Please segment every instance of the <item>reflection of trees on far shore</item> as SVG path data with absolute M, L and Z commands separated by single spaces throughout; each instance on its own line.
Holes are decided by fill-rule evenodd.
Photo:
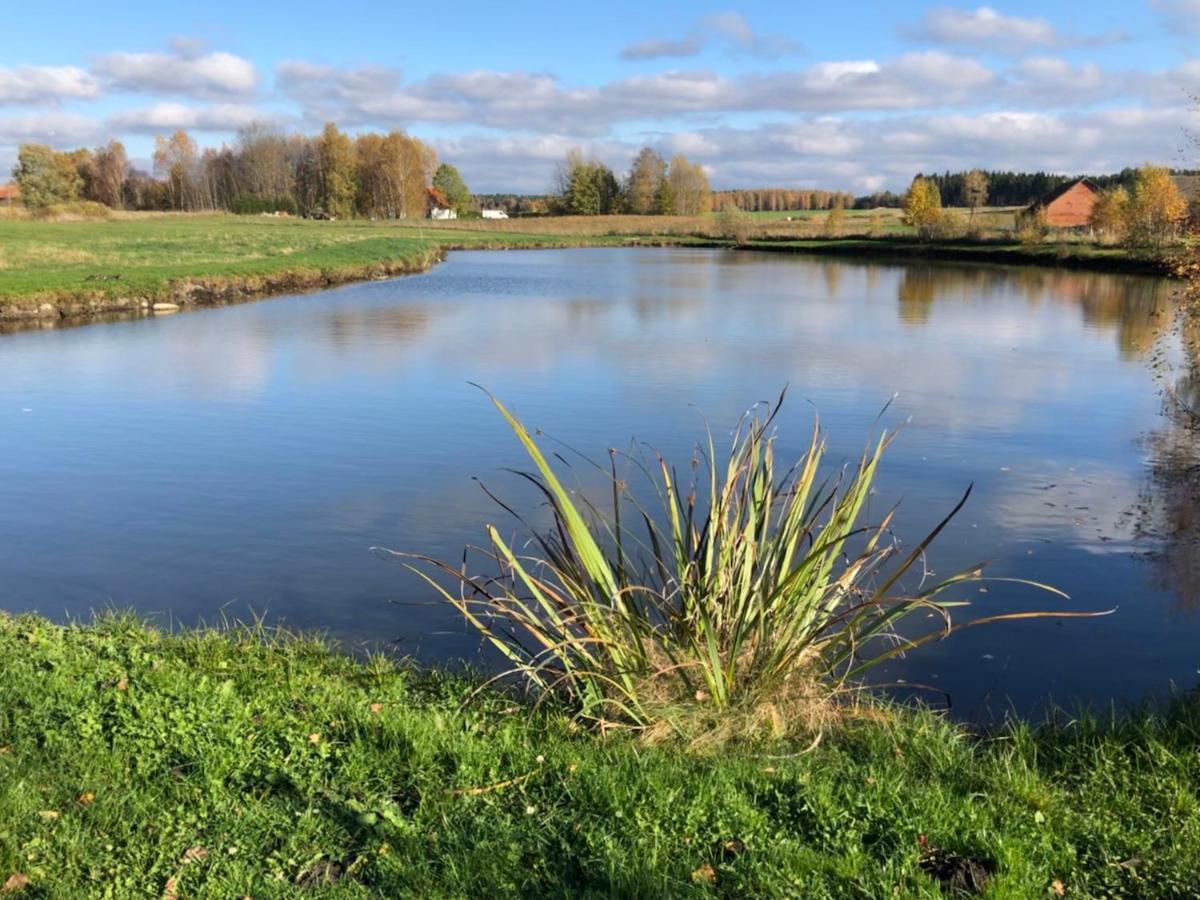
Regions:
M 898 317 L 904 325 L 922 325 L 928 322 L 937 303 L 958 300 L 986 301 L 1016 295 L 1035 307 L 1049 302 L 1078 307 L 1085 322 L 1096 328 L 1115 331 L 1122 357 L 1133 359 L 1142 357 L 1170 326 L 1174 307 L 1171 282 L 1161 278 L 1033 267 L 973 267 L 926 263 L 906 266 L 898 291 Z
M 1164 390 L 1163 426 L 1144 438 L 1150 462 L 1149 473 L 1134 513 L 1137 535 L 1157 542 L 1157 549 L 1152 552 L 1161 582 L 1175 594 L 1179 609 L 1200 613 L 1200 324 L 1194 312 L 1180 311 L 1179 332 L 1184 357 L 1179 369 L 1169 375 Z

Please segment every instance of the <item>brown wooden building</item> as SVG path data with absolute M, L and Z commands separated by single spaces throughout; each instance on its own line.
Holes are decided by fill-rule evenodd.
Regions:
M 14 183 L 0 184 L 0 206 L 15 206 L 20 204 L 20 190 L 18 185 Z
M 1025 213 L 1032 215 L 1044 213 L 1046 224 L 1053 227 L 1068 228 L 1077 228 L 1086 227 L 1090 224 L 1093 211 L 1100 193 L 1098 186 L 1089 179 L 1085 178 L 1064 184 L 1030 206 Z

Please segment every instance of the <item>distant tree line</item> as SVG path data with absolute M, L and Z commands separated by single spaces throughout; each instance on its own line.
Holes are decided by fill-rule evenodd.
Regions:
M 13 175 L 20 188 L 24 205 L 36 209 L 88 200 L 112 208 L 191 211 L 278 212 L 317 217 L 346 218 L 357 216 L 380 218 L 420 217 L 426 214 L 428 186 L 437 186 L 455 207 L 464 210 L 471 204 L 470 192 L 455 167 L 439 163 L 433 147 L 397 129 L 387 134 L 366 133 L 350 137 L 330 122 L 316 137 L 284 132 L 259 123 L 243 128 L 233 146 L 201 149 L 185 130 L 156 138 L 153 175 L 136 169 L 129 162 L 124 146 L 117 140 L 91 150 L 58 151 L 40 144 L 21 145 Z
M 479 209 L 493 209 L 502 210 L 511 216 L 543 216 L 549 214 L 552 203 L 549 195 L 532 195 L 509 193 L 473 194 L 473 205 Z
M 761 212 L 815 210 L 830 210 L 836 207 L 845 208 L 855 206 L 856 200 L 853 194 L 833 191 L 802 189 L 745 189 L 718 191 L 713 196 L 713 208 L 719 211 L 734 209 L 746 212 Z

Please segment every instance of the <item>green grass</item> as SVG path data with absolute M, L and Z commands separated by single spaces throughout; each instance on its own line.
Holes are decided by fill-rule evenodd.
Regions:
M 972 739 L 928 712 L 883 710 L 846 717 L 813 749 L 800 744 L 740 745 L 683 760 L 678 745 L 650 746 L 623 735 L 603 740 L 550 707 L 534 713 L 493 690 L 472 697 L 473 681 L 384 662 L 357 662 L 311 640 L 275 638 L 256 630 L 165 635 L 128 618 L 108 617 L 87 626 L 59 627 L 37 617 L 0 617 L 0 883 L 19 873 L 30 880 L 19 896 L 40 897 L 647 897 L 937 897 L 941 889 L 918 865 L 918 835 L 950 850 L 995 860 L 988 897 L 1038 898 L 1059 880 L 1070 897 L 1185 897 L 1200 889 L 1200 705 L 1191 699 L 1102 728 L 1088 721 L 1034 731 L 1020 727 L 988 740 Z M 335 884 L 319 884 L 332 862 L 342 874 Z
M 383 263 L 416 263 L 440 246 L 532 246 L 571 243 L 571 239 L 514 233 L 499 235 L 463 230 L 434 230 L 365 221 L 329 222 L 228 215 L 140 215 L 105 220 L 53 222 L 0 218 L 0 300 L 69 297 L 85 294 L 155 299 L 164 296 L 171 282 L 198 279 L 252 279 L 284 273 L 358 272 Z

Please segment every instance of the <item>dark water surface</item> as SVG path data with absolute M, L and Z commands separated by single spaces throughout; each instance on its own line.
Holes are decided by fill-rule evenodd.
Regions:
M 884 424 L 910 423 L 884 463 L 877 510 L 902 497 L 899 534 L 911 541 L 933 525 L 974 481 L 972 500 L 931 552 L 929 567 L 941 575 L 989 558 L 995 573 L 1051 582 L 1071 594 L 1069 603 L 1001 583 L 971 594 L 978 614 L 1044 607 L 1120 610 L 1107 619 L 1009 624 L 965 632 L 895 665 L 885 677 L 942 686 L 962 716 L 983 717 L 1011 704 L 1028 713 L 1044 698 L 1104 702 L 1194 685 L 1200 665 L 1200 595 L 1194 493 L 1185 477 L 1189 444 L 1162 409 L 1160 374 L 1180 357 L 1169 284 L 1155 279 L 1047 270 L 833 262 L 781 255 L 678 250 L 604 249 L 457 254 L 426 275 L 235 307 L 0 338 L 0 606 L 63 618 L 114 605 L 187 623 L 256 611 L 299 627 L 323 629 L 350 642 L 391 640 L 427 660 L 473 653 L 475 643 L 414 577 L 368 552 L 378 544 L 457 560 L 464 543 L 481 540 L 483 522 L 505 520 L 470 477 L 527 506 L 532 499 L 503 468 L 524 463 L 516 442 L 472 381 L 486 385 L 532 425 L 597 458 L 635 436 L 685 463 L 706 417 L 720 435 L 754 402 L 792 386 L 781 422 L 783 452 L 799 452 L 818 412 L 837 459 L 858 455 L 892 393 Z

